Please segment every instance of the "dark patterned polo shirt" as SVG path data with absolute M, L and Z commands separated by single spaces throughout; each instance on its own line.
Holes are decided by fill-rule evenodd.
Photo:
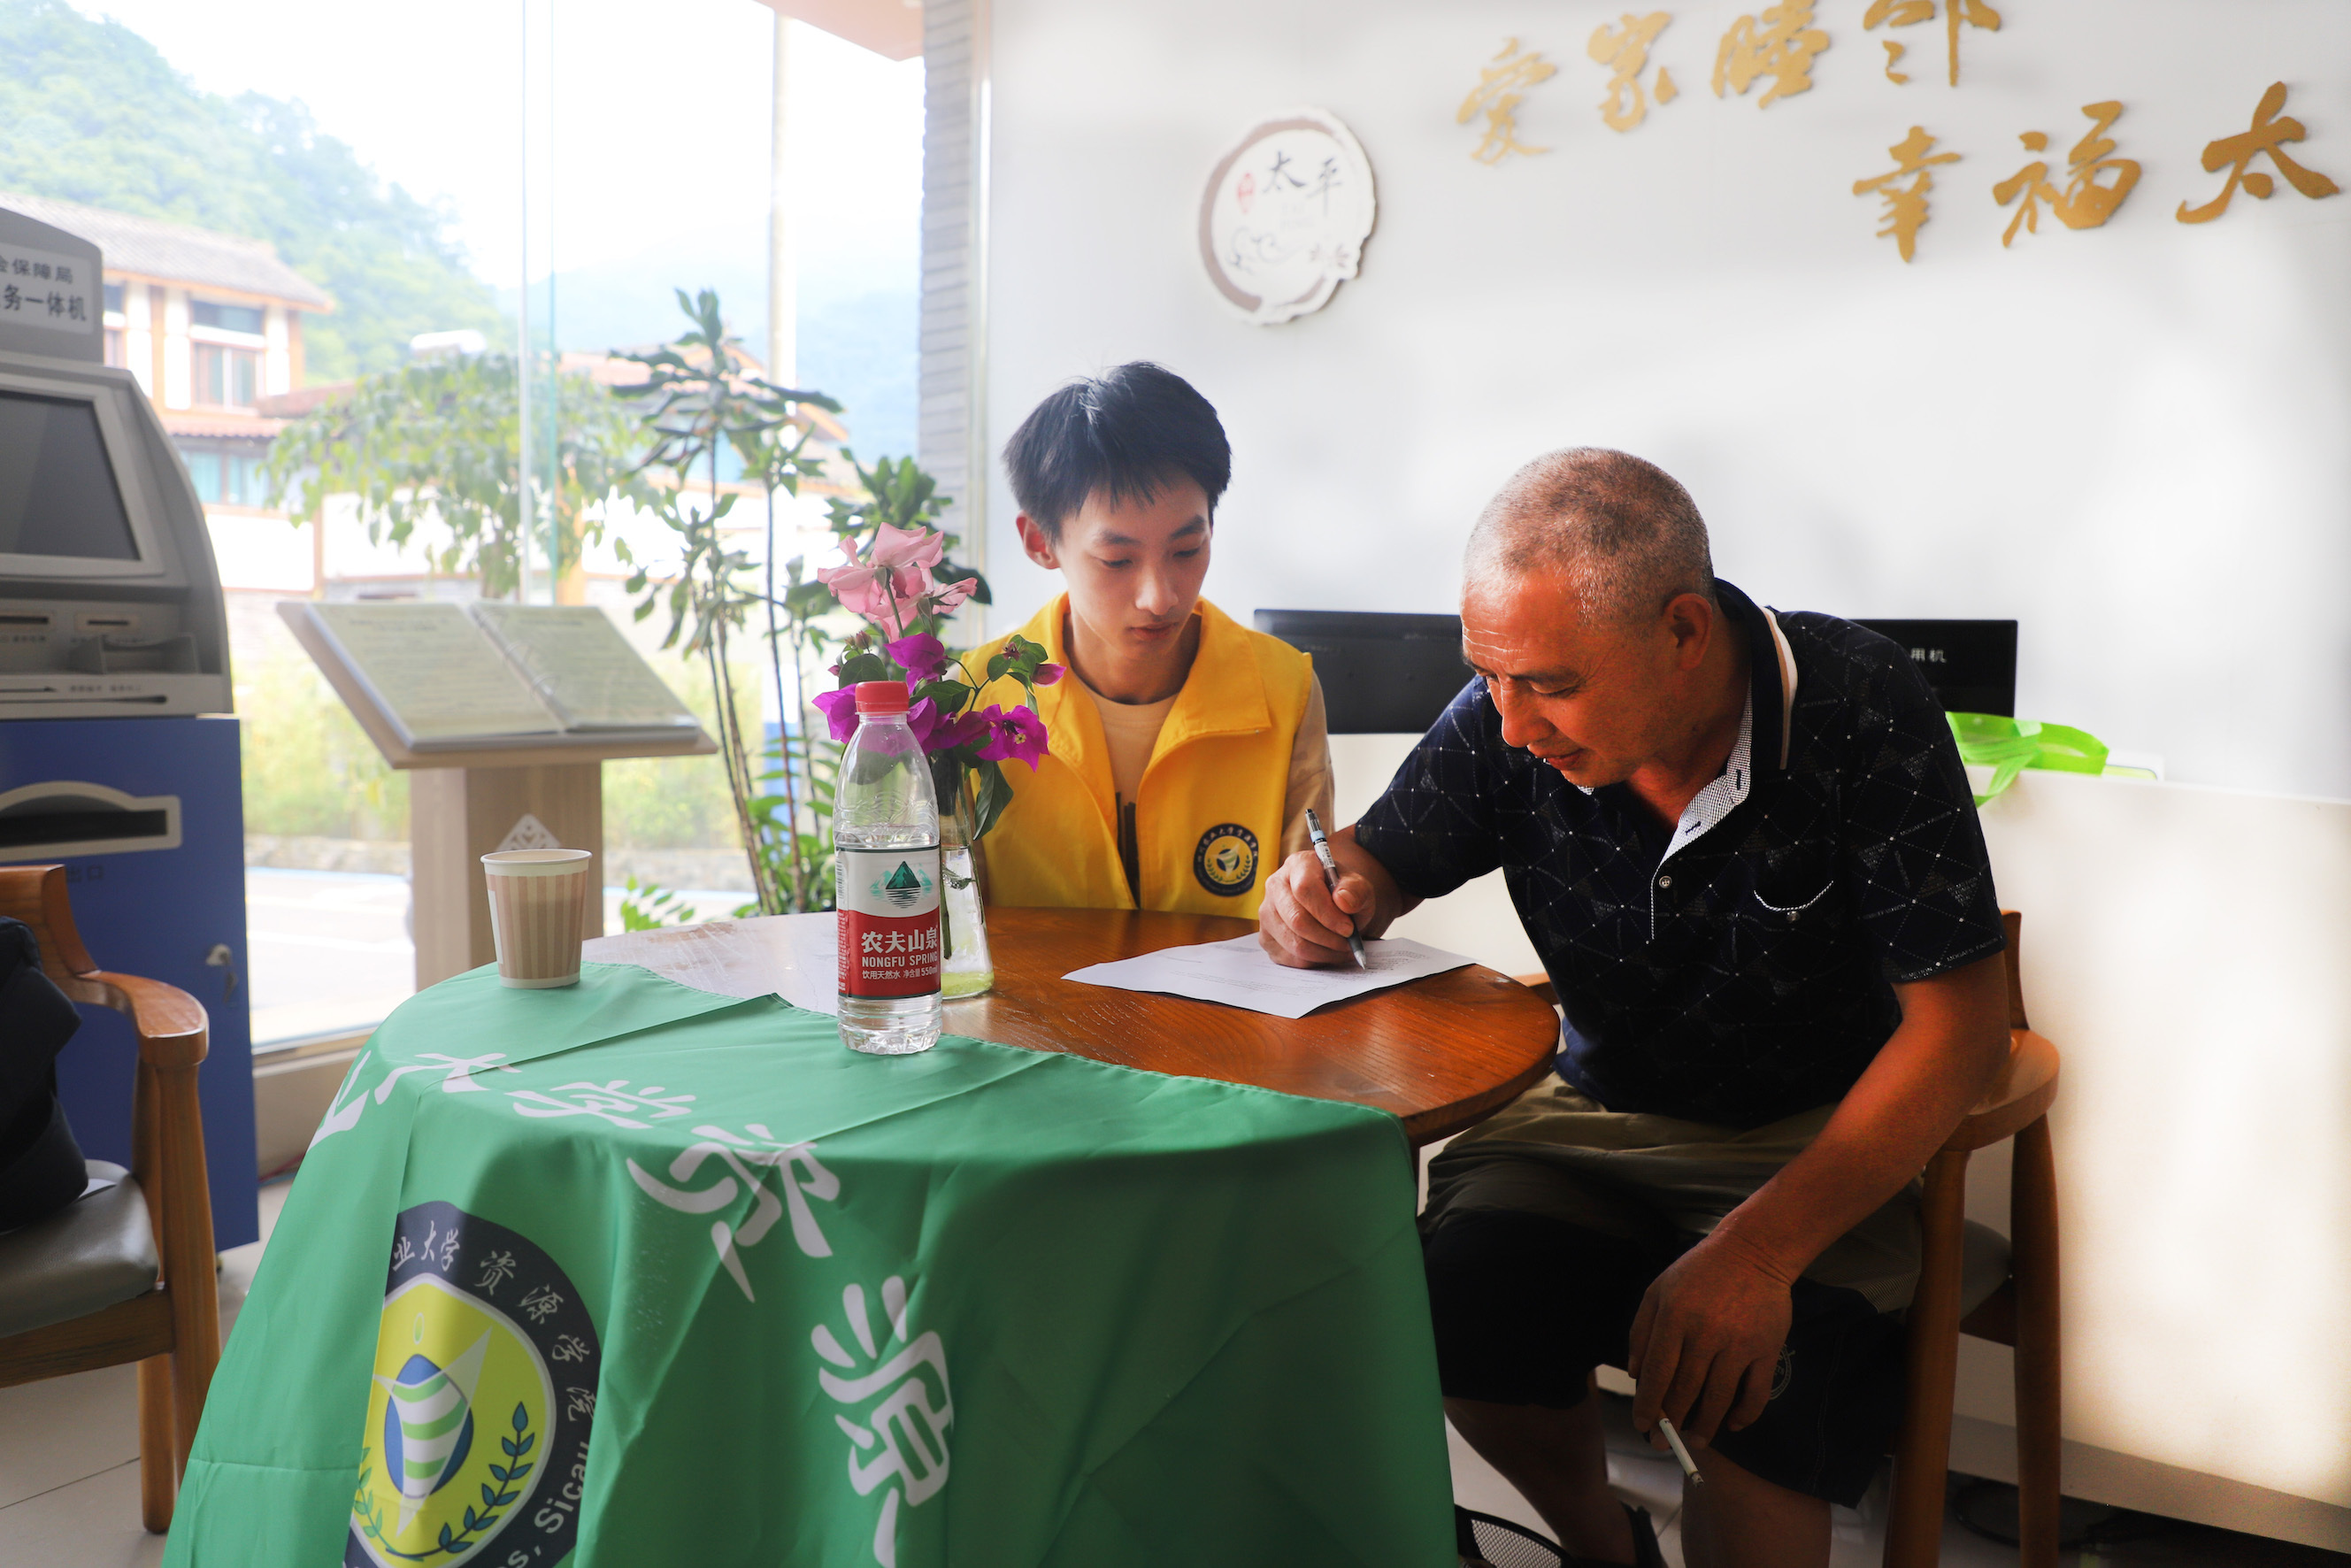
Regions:
M 1769 617 L 1734 586 L 1717 581 L 1727 621 L 1747 642 L 1753 680 L 1739 744 L 1726 768 L 1670 830 L 1623 783 L 1587 791 L 1502 738 L 1499 716 L 1481 681 L 1472 680 L 1440 716 L 1356 828 L 1357 841 L 1384 865 L 1409 896 L 1437 897 L 1497 867 L 1564 1007 L 1559 1073 L 1606 1107 L 1750 1129 L 1842 1098 L 1900 1021 L 1894 984 L 1925 979 L 1997 952 L 2005 945 L 1987 854 L 1965 773 L 1938 705 L 1902 648 L 1876 633 L 1822 613 L 1782 612 Z

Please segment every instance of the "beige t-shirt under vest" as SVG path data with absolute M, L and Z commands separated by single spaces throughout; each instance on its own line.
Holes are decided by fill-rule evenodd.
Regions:
M 1071 678 L 1092 700 L 1102 725 L 1118 800 L 1118 841 L 1130 888 L 1140 889 L 1139 841 L 1134 815 L 1140 785 L 1164 726 L 1180 694 L 1149 704 L 1128 704 L 1109 699 L 1095 692 L 1072 672 Z M 1311 807 L 1330 825 L 1333 791 L 1323 695 L 1317 677 L 1293 741 L 1285 795 L 1281 854 L 1283 859 L 1310 846 L 1304 814 Z

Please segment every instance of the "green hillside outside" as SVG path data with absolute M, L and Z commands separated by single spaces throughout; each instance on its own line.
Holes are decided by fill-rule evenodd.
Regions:
M 0 121 L 11 129 L 0 141 L 0 187 L 271 241 L 285 260 L 335 298 L 336 311 L 305 320 L 307 371 L 312 382 L 341 379 L 402 363 L 408 340 L 419 332 L 469 327 L 497 334 L 502 320 L 487 287 L 470 273 L 438 210 L 379 180 L 347 143 L 319 132 L 303 104 L 249 92 L 232 99 L 200 91 L 151 45 L 120 24 L 87 18 L 61 0 L 0 0 Z

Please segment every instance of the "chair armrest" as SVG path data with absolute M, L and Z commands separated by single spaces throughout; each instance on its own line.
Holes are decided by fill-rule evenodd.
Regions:
M 106 1006 L 129 1017 L 139 1038 L 141 1063 L 164 1070 L 193 1068 L 204 1061 L 208 1052 L 208 1015 L 201 1003 L 180 988 L 145 977 L 100 971 L 77 977 L 78 999 Z
M 2051 1042 L 2029 1030 L 2011 1030 L 2011 1050 L 2008 1061 L 1985 1094 L 1942 1146 L 1948 1152 L 1964 1152 L 1982 1148 L 2012 1135 L 2044 1116 L 2054 1099 L 2060 1067 L 2058 1052 Z

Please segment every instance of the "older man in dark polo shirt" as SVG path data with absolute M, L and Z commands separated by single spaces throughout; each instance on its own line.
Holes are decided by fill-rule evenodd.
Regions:
M 1636 1380 L 1635 1425 L 1668 1416 L 1695 1449 L 1707 1483 L 1686 1496 L 1684 1542 L 1693 1568 L 1827 1563 L 1830 1502 L 1855 1502 L 1888 1447 L 1901 1401 L 1900 1323 L 1917 1276 L 1916 1177 L 2006 1059 L 1999 910 L 1968 783 L 1935 699 L 1899 647 L 1854 624 L 1813 612 L 1771 612 L 1713 575 L 1703 519 L 1681 485 L 1624 453 L 1579 448 L 1541 457 L 1516 475 L 1480 517 L 1468 550 L 1463 605 L 1465 656 L 1476 673 L 1362 821 L 1332 841 L 1343 873 L 1331 892 L 1311 856 L 1292 856 L 1268 883 L 1260 936 L 1281 963 L 1343 964 L 1349 929 L 1374 936 L 1414 904 L 1499 867 L 1566 1012 L 1556 1073 L 1435 1161 L 1423 1236 L 1447 1410 L 1457 1429 L 1541 1511 L 1577 1562 L 1655 1563 L 1649 1523 L 1612 1499 L 1591 1378 L 1597 1364 L 1625 1365 Z

